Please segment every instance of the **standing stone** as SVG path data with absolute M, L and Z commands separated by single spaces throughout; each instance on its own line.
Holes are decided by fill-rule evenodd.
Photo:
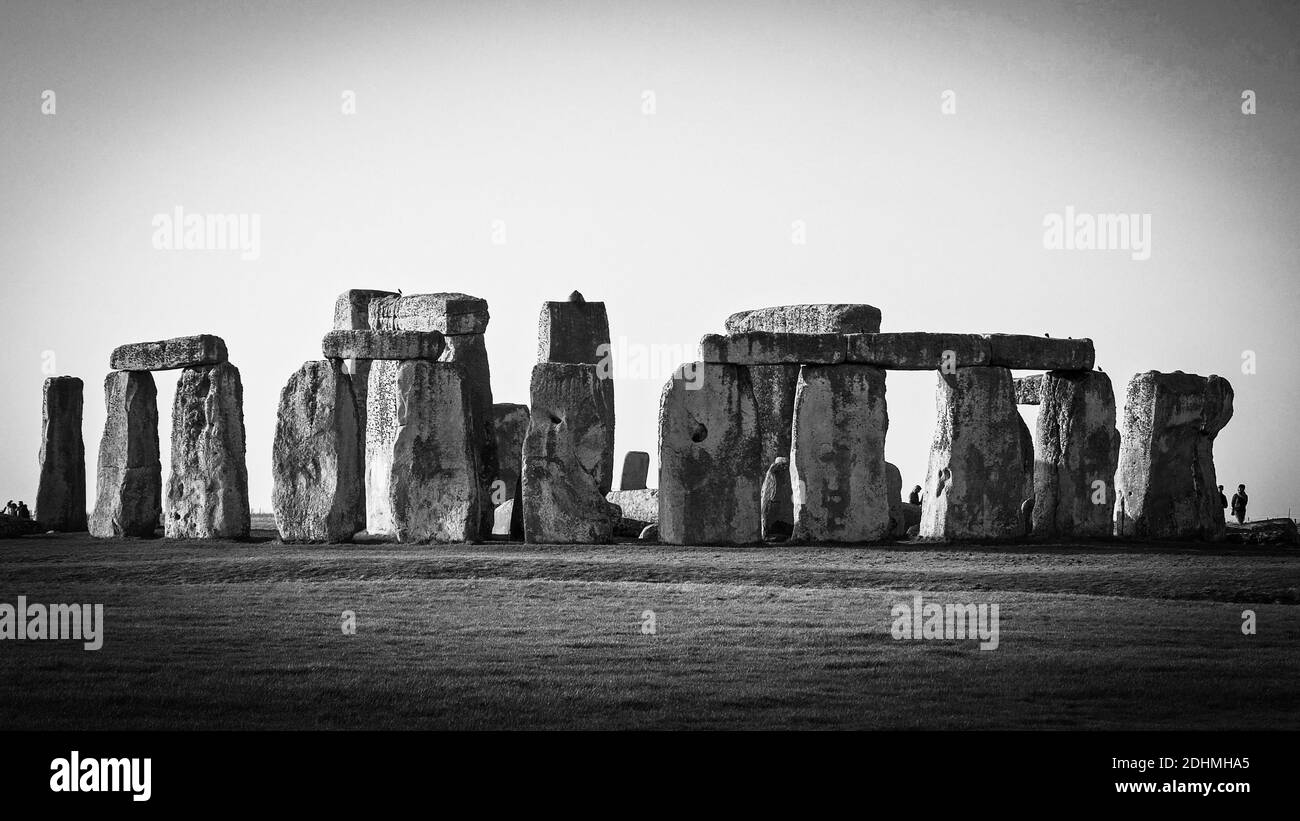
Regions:
M 764 541 L 788 539 L 792 533 L 794 517 L 789 462 L 789 458 L 784 456 L 774 459 L 767 471 L 762 484 L 760 493 L 761 525 L 761 536 Z
M 625 454 L 619 486 L 619 490 L 641 490 L 647 488 L 647 483 L 649 464 L 649 453 L 640 451 L 630 451 Z
M 1150 371 L 1136 375 L 1129 381 L 1119 459 L 1116 477 L 1116 535 L 1144 538 L 1186 538 L 1216 541 L 1225 537 L 1224 515 L 1218 496 L 1213 456 L 1213 440 L 1232 417 L 1234 393 L 1229 381 L 1220 377 Z
M 40 476 L 34 516 L 43 529 L 64 532 L 83 532 L 87 530 L 85 455 L 82 431 L 83 407 L 83 381 L 77 377 L 61 376 L 46 378 L 43 389 L 42 440 L 39 456 Z
M 354 289 L 343 292 L 336 300 L 333 327 L 337 330 L 370 330 L 369 305 L 373 300 L 383 297 L 396 297 L 397 293 L 377 290 Z M 360 446 L 364 449 L 367 426 L 368 399 L 371 361 L 363 359 L 348 359 L 344 369 L 351 385 L 356 406 L 360 435 Z M 365 477 L 363 473 L 362 480 L 363 493 L 365 486 Z
M 399 396 L 397 382 L 397 375 L 402 362 L 394 360 L 375 360 L 370 363 L 366 406 L 364 446 L 365 462 L 366 531 L 372 535 L 392 534 L 393 530 L 390 488 L 393 465 L 394 444 L 397 436 Z
M 587 302 L 576 290 L 566 302 L 544 302 L 539 319 L 538 344 L 538 362 L 597 364 L 609 358 L 610 334 L 605 302 Z
M 562 363 L 539 363 L 533 367 L 530 389 L 532 408 L 523 454 L 523 499 L 525 540 L 530 543 L 566 544 L 577 543 L 609 543 L 619 512 L 604 498 L 611 485 L 614 424 L 612 413 L 612 381 L 600 378 L 597 365 Z
M 1020 510 L 1026 488 L 1026 461 L 1024 440 L 1010 370 L 998 367 L 959 368 L 954 374 L 939 373 L 936 397 L 936 425 L 925 486 L 919 535 L 927 539 L 1005 539 L 1023 535 Z
M 496 438 L 498 467 L 496 478 L 500 483 L 494 490 L 494 503 L 499 505 L 507 500 L 515 498 L 517 484 L 522 474 L 522 453 L 529 422 L 529 408 L 525 405 L 506 403 L 495 403 L 493 407 L 494 433 Z
M 1116 425 L 1115 398 L 1109 377 L 1102 371 L 1050 371 L 1041 379 L 1034 481 L 1033 534 L 1044 537 L 1109 537 L 1112 531 L 1112 513 L 1115 501 L 1114 480 L 1118 460 L 1120 441 Z
M 687 381 L 680 371 L 666 384 L 661 396 L 659 424 L 660 541 L 671 544 L 747 544 L 761 541 L 761 466 L 756 406 L 745 368 L 733 365 L 696 363 L 688 366 L 695 378 Z
M 219 365 L 184 369 L 177 384 L 172 417 L 171 471 L 168 483 L 165 528 L 166 538 L 241 539 L 248 537 L 250 524 L 243 410 L 243 393 L 239 370 L 227 361 Z
M 902 481 L 901 472 L 894 464 L 886 462 L 885 464 L 890 526 L 889 534 L 893 536 L 903 536 L 907 530 L 902 509 Z
M 801 304 L 795 305 L 777 306 L 733 313 L 726 321 L 725 327 L 727 334 L 739 334 L 754 331 L 781 333 L 816 334 L 832 333 L 836 334 L 877 333 L 880 327 L 881 313 L 879 309 L 865 304 Z
M 888 426 L 884 370 L 865 365 L 803 366 L 795 396 L 792 456 L 790 460 L 794 522 L 793 539 L 797 541 L 834 542 L 865 542 L 883 539 L 890 533 L 888 490 L 883 449 Z
M 452 363 L 412 360 L 399 363 L 396 376 L 397 428 L 392 448 L 391 471 L 388 481 L 392 527 L 399 543 L 457 543 L 478 541 L 482 524 L 479 505 L 482 498 L 477 449 L 473 434 L 472 389 L 463 367 Z
M 351 384 L 338 361 L 310 361 L 303 364 L 281 392 L 273 449 L 273 509 L 281 539 L 285 542 L 348 542 L 356 532 L 366 528 L 360 424 Z
M 104 385 L 107 416 L 98 456 L 96 506 L 89 525 L 91 535 L 100 538 L 129 536 L 150 537 L 155 535 L 161 512 L 161 466 L 159 453 L 156 387 L 151 373 L 144 371 L 118 371 L 107 375 Z
M 770 466 L 779 458 L 788 458 L 790 454 L 795 392 L 801 365 L 757 365 L 747 367 L 751 387 L 758 411 L 758 425 L 761 444 L 760 465 Z
M 493 528 L 494 510 L 492 495 L 492 484 L 499 471 L 493 409 L 493 400 L 489 362 L 483 333 L 445 336 L 446 348 L 439 360 L 460 365 L 470 391 L 472 422 L 472 439 L 478 458 L 481 485 L 479 510 L 481 516 L 480 531 L 489 534 Z

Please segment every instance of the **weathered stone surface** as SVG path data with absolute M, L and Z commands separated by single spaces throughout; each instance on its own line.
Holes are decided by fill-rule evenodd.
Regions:
M 889 519 L 890 525 L 889 534 L 893 536 L 901 536 L 905 534 L 906 528 L 902 511 L 902 481 L 901 472 L 894 464 L 886 462 L 885 464 Z
M 625 454 L 619 486 L 620 490 L 630 491 L 646 489 L 648 474 L 650 458 L 648 452 L 636 451 L 630 451 Z
M 866 304 L 805 304 L 770 307 L 733 313 L 726 321 L 725 329 L 728 334 L 738 334 L 754 331 L 782 333 L 823 334 L 877 333 L 880 329 L 881 313 L 879 309 Z
M 489 361 L 483 334 L 445 335 L 446 348 L 440 360 L 460 365 L 469 386 L 473 419 L 473 440 L 478 456 L 481 486 L 480 513 L 482 517 L 480 532 L 489 533 L 493 525 L 492 484 L 499 472 L 493 408 L 493 399 Z M 609 409 L 612 420 L 613 406 L 611 398 Z
M 888 419 L 885 396 L 885 371 L 867 365 L 841 365 L 832 367 L 804 366 L 800 373 L 795 400 L 792 455 L 790 461 L 795 541 L 835 542 L 865 542 L 883 539 L 891 532 L 884 450 Z
M 151 372 L 118 371 L 107 375 L 104 385 L 107 416 L 98 456 L 96 506 L 89 525 L 91 535 L 100 538 L 128 536 L 151 537 L 155 535 L 161 512 L 162 483 L 158 436 L 157 391 Z
M 436 361 L 442 354 L 445 346 L 443 334 L 435 331 L 382 331 L 360 330 L 335 330 L 327 333 L 322 340 L 322 352 L 326 359 L 402 360 L 422 359 Z
M 1226 531 L 1225 540 L 1232 543 L 1251 544 L 1274 544 L 1295 545 L 1300 544 L 1300 535 L 1295 520 L 1287 518 L 1255 520 L 1241 524 L 1230 520 L 1226 522 Z
M 496 480 L 502 483 L 494 489 L 494 502 L 499 504 L 506 500 L 515 498 L 518 484 L 522 475 L 522 453 L 529 422 L 529 410 L 527 405 L 504 403 L 495 403 L 492 408 L 494 423 L 494 433 L 497 445 L 497 469 Z
M 1021 536 L 1020 509 L 1026 489 L 1026 462 L 1023 423 L 1016 408 L 1012 378 L 1009 369 L 997 367 L 962 368 L 951 374 L 939 373 L 936 400 L 937 419 L 924 491 L 919 536 L 929 539 L 1001 539 Z
M 480 508 L 482 482 L 479 477 L 478 453 L 473 433 L 472 389 L 463 367 L 453 363 L 412 360 L 399 363 L 396 376 L 397 406 L 397 425 L 388 483 L 393 532 L 402 543 L 456 543 L 477 541 L 483 532 Z
M 914 332 L 854 334 L 845 338 L 847 362 L 867 364 L 886 369 L 909 370 L 951 369 L 962 367 L 989 365 L 990 351 L 988 343 L 981 335 L 972 334 Z
M 911 536 L 917 535 L 914 531 L 918 530 L 921 519 L 921 506 L 903 502 L 901 508 L 904 524 L 904 535 Z
M 344 292 L 336 299 L 333 328 L 338 329 L 353 329 L 364 330 L 371 329 L 369 307 L 372 300 L 383 297 L 397 297 L 396 292 L 360 289 L 353 289 Z
M 365 467 L 366 531 L 373 535 L 391 534 L 393 530 L 390 490 L 390 482 L 393 470 L 393 449 L 397 434 L 399 398 L 397 384 L 397 375 L 402 362 L 394 360 L 376 360 L 371 362 L 366 402 L 364 443 Z
M 638 537 L 645 527 L 658 522 L 658 491 L 654 489 L 611 491 L 607 496 L 607 501 L 619 506 L 621 512 L 620 517 L 614 527 L 614 535 L 621 537 Z
M 606 501 L 613 471 L 614 428 L 611 380 L 599 378 L 596 365 L 565 363 L 540 363 L 534 366 L 530 385 L 531 409 L 529 427 L 523 451 L 523 498 L 525 538 L 527 542 L 556 544 L 609 542 L 618 515 L 617 510 Z
M 795 390 L 801 365 L 796 364 L 781 365 L 756 365 L 747 367 L 748 376 L 758 411 L 758 424 L 761 443 L 760 465 L 766 470 L 779 458 L 788 458 L 790 453 Z M 789 524 L 794 523 L 791 518 L 784 520 Z M 788 500 L 788 490 L 784 497 Z
M 164 526 L 167 538 L 242 539 L 248 536 L 250 524 L 243 410 L 243 393 L 239 370 L 227 361 L 218 365 L 184 369 L 177 383 L 172 415 L 171 472 L 167 486 Z
M 712 334 L 703 337 L 700 344 L 701 361 L 707 363 L 747 365 L 810 364 L 836 364 L 844 362 L 846 345 L 844 336 L 836 334 L 812 334 L 748 332 L 727 336 Z
M 1112 514 L 1115 501 L 1114 478 L 1117 467 L 1120 441 L 1116 425 L 1115 396 L 1107 373 L 1091 371 L 1050 371 L 1041 381 L 1034 477 L 1033 534 L 1045 537 L 1108 537 L 1113 533 Z
M 492 535 L 507 538 L 512 536 L 512 525 L 515 515 L 515 510 L 523 506 L 515 504 L 522 501 L 516 498 L 510 498 L 495 507 L 494 514 L 494 520 Z
M 281 393 L 273 449 L 273 509 L 281 539 L 285 542 L 346 542 L 366 527 L 361 430 L 351 383 L 338 361 L 307 361 L 291 378 Z
M 45 530 L 65 532 L 85 532 L 88 528 L 86 494 L 85 452 L 82 431 L 83 409 L 83 381 L 77 377 L 61 376 L 46 379 L 43 388 L 42 436 L 39 456 L 40 477 L 33 515 Z
M 115 348 L 110 358 L 110 368 L 121 371 L 160 371 L 219 364 L 228 360 L 226 344 L 221 338 L 213 335 L 204 334 L 150 342 L 132 343 Z
M 1218 496 L 1213 457 L 1213 440 L 1232 417 L 1234 393 L 1229 381 L 1217 376 L 1203 377 L 1192 374 L 1149 371 L 1135 375 L 1128 385 L 1116 481 L 1116 535 L 1144 538 L 1184 538 L 1219 540 L 1224 537 L 1224 514 Z
M 1044 374 L 1038 374 L 1014 379 L 1014 383 L 1017 404 L 1024 405 L 1039 405 L 1041 401 L 1041 394 Z
M 782 456 L 773 460 L 764 477 L 760 490 L 761 536 L 764 541 L 788 539 L 793 531 L 794 516 L 790 473 L 789 458 Z
M 606 308 L 604 302 L 587 302 L 575 291 L 574 296 L 565 302 L 550 301 L 543 303 L 539 319 L 538 340 L 538 362 L 597 364 L 609 356 L 610 333 Z
M 990 365 L 1014 369 L 1050 370 L 1092 370 L 1095 358 L 1094 344 L 1091 339 L 1064 339 L 1012 334 L 990 334 L 985 336 L 990 346 Z
M 756 406 L 745 369 L 732 365 L 695 363 L 695 382 L 673 376 L 662 391 L 659 420 L 659 458 L 660 540 L 670 544 L 746 544 L 761 541 L 761 466 Z
M 376 330 L 436 331 L 446 335 L 480 335 L 486 331 L 490 319 L 487 301 L 480 298 L 460 293 L 434 293 L 399 296 L 393 294 L 372 297 L 367 304 L 369 328 Z

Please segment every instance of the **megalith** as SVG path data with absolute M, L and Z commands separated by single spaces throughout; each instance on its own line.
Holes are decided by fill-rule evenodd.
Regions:
M 43 386 L 42 435 L 39 457 L 40 473 L 34 516 L 44 529 L 63 532 L 85 532 L 88 527 L 86 496 L 86 477 L 85 454 L 82 430 L 83 410 L 83 381 L 77 377 L 60 376 L 46 379 Z
M 538 362 L 550 362 L 584 364 L 598 364 L 609 357 L 610 335 L 605 302 L 587 302 L 580 292 L 575 291 L 567 301 L 544 301 L 539 318 L 538 339 Z
M 745 368 L 734 365 L 696 363 L 684 367 L 666 384 L 661 395 L 659 422 L 659 535 L 662 542 L 672 544 L 749 544 L 761 540 L 761 486 L 764 467 L 760 463 L 760 443 L 757 424 L 757 409 Z M 682 378 L 687 368 L 695 375 L 693 379 Z
M 493 534 L 523 540 L 523 507 L 521 498 L 522 476 L 522 453 L 529 422 L 529 409 L 527 405 L 496 402 L 493 406 L 494 434 L 496 441 L 497 473 L 492 488 L 492 502 L 497 508 L 494 518 Z M 509 508 L 504 512 L 500 509 L 508 504 Z
M 889 533 L 893 536 L 905 536 L 906 528 L 902 506 L 902 482 L 901 471 L 893 464 L 886 461 L 885 465 L 890 527 Z
M 1230 383 L 1221 377 L 1150 371 L 1133 376 L 1128 385 L 1116 481 L 1116 535 L 1143 538 L 1223 539 L 1225 531 L 1224 516 L 1218 495 L 1213 456 L 1213 441 L 1233 415 L 1234 392 Z
M 623 491 L 647 489 L 649 462 L 649 453 L 641 451 L 630 451 L 625 454 L 620 478 L 619 489 Z
M 726 320 L 725 329 L 728 334 L 739 334 L 754 331 L 803 334 L 850 334 L 879 332 L 882 314 L 878 308 L 864 304 L 796 304 L 741 311 L 733 314 Z
M 347 542 L 366 526 L 360 422 L 350 381 L 339 360 L 306 361 L 281 391 L 273 447 L 273 507 L 277 527 L 283 542 Z
M 470 394 L 471 434 L 479 466 L 481 531 L 486 534 L 492 532 L 494 512 L 492 485 L 499 472 L 496 436 L 495 432 L 490 369 L 484 334 L 480 332 L 444 336 L 446 347 L 439 360 L 459 365 Z M 458 316 L 463 320 L 465 315 L 450 314 L 448 321 Z M 464 322 L 460 327 L 479 327 Z
M 784 456 L 775 458 L 766 472 L 760 489 L 761 537 L 764 541 L 782 540 L 787 539 L 792 535 L 794 516 L 792 502 L 792 494 L 789 457 Z
M 1050 371 L 1040 380 L 1034 479 L 1033 535 L 1045 537 L 1109 537 L 1112 532 L 1112 513 L 1115 501 L 1114 479 L 1118 461 L 1120 441 L 1116 425 L 1115 399 L 1109 375 L 1096 371 Z
M 89 525 L 91 535 L 100 538 L 130 536 L 153 537 L 159 525 L 162 487 L 158 434 L 157 392 L 152 373 L 145 371 L 116 371 L 107 376 L 104 383 L 106 418 L 98 455 L 96 504 Z
M 243 392 L 239 369 L 228 362 L 222 364 L 184 368 L 177 383 L 172 414 L 171 469 L 168 485 L 164 527 L 167 538 L 242 539 L 248 536 L 250 524 L 243 410 Z
M 801 369 L 794 403 L 793 442 L 790 464 L 794 518 L 792 538 L 797 541 L 828 542 L 865 542 L 881 540 L 890 534 L 889 504 L 884 449 L 888 425 L 884 370 L 866 365 L 823 366 L 806 365 Z

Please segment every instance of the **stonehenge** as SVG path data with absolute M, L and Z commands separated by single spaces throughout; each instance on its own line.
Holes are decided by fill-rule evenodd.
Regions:
M 1075 536 L 1106 537 L 1112 534 L 1112 509 L 1115 502 L 1114 479 L 1118 462 L 1120 439 L 1116 424 L 1115 398 L 1109 377 L 1103 372 L 1054 370 L 1045 374 L 1039 382 L 1038 446 L 1033 473 L 1033 535 L 1046 537 Z
M 619 489 L 624 491 L 645 489 L 648 476 L 649 464 L 649 454 L 643 451 L 630 451 L 625 454 L 620 478 Z
M 65 532 L 80 532 L 88 530 L 85 453 L 82 431 L 83 407 L 83 381 L 77 377 L 60 376 L 45 379 L 43 390 L 41 444 L 39 454 L 40 473 L 34 515 L 45 530 Z
M 587 302 L 581 293 L 574 291 L 567 301 L 550 301 L 544 302 L 539 319 L 538 342 L 538 362 L 553 362 L 579 364 L 598 364 L 609 355 L 610 335 L 606 308 L 604 302 Z
M 110 369 L 118 371 L 161 371 L 220 364 L 229 358 L 225 343 L 221 338 L 211 335 L 203 334 L 151 342 L 135 343 L 120 346 L 113 351 L 110 357 Z
M 497 507 L 492 535 L 507 536 L 519 540 L 523 540 L 523 508 L 520 496 L 522 481 L 522 453 L 529 422 L 529 406 L 509 403 L 495 403 L 493 407 L 494 426 L 497 448 L 498 470 L 492 500 Z M 503 515 L 501 508 L 509 506 Z
M 171 471 L 167 486 L 164 527 L 166 538 L 241 539 L 248 536 L 250 525 L 243 408 L 243 390 L 239 370 L 228 361 L 215 365 L 188 367 L 183 370 L 176 388 L 172 418 Z
M 147 371 L 119 371 L 108 374 L 104 383 L 106 418 L 98 455 L 96 504 L 88 526 L 91 535 L 98 538 L 130 537 L 153 537 L 157 529 L 162 509 L 162 485 L 158 433 L 157 391 L 152 374 Z

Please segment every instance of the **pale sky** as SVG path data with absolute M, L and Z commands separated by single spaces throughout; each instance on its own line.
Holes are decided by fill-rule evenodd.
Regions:
M 579 291 L 606 303 L 618 355 L 662 345 L 690 349 L 736 310 L 800 302 L 868 302 L 883 310 L 883 329 L 1091 336 L 1121 399 L 1132 374 L 1150 369 L 1224 375 L 1236 389 L 1236 414 L 1215 445 L 1220 483 L 1250 485 L 1252 517 L 1300 512 L 1294 414 L 1300 403 L 1298 258 L 1300 199 L 1300 12 L 1293 4 L 1157 3 L 811 3 L 78 3 L 0 2 L 0 260 L 7 387 L 0 395 L 0 500 L 36 497 L 43 366 L 85 379 L 88 500 L 92 501 L 109 353 L 116 344 L 207 332 L 223 336 L 244 380 L 251 505 L 270 510 L 272 441 L 279 390 L 303 361 L 318 358 L 337 293 L 351 287 L 475 293 L 491 303 L 488 343 L 496 402 L 527 403 L 540 303 Z M 888 455 L 909 487 L 923 481 L 933 421 L 934 373 L 890 373 Z M 1043 218 L 1070 205 L 1080 212 L 1150 214 L 1151 257 L 1141 262 L 1124 251 L 1045 250 Z M 245 262 L 237 252 L 154 249 L 152 218 L 180 206 L 190 213 L 260 214 L 261 257 Z M 627 449 L 655 452 L 661 373 L 639 378 L 616 372 L 618 463 Z M 158 376 L 165 477 L 174 372 Z M 1255 91 L 1257 114 L 1242 114 L 1242 90 Z M 341 113 L 343 91 L 355 92 L 356 114 Z M 956 114 L 940 112 L 944 91 L 955 92 Z M 55 114 L 42 114 L 44 91 L 55 91 Z M 806 228 L 806 244 L 791 242 L 797 220 Z M 1245 352 L 1254 351 L 1255 374 L 1242 373 Z

